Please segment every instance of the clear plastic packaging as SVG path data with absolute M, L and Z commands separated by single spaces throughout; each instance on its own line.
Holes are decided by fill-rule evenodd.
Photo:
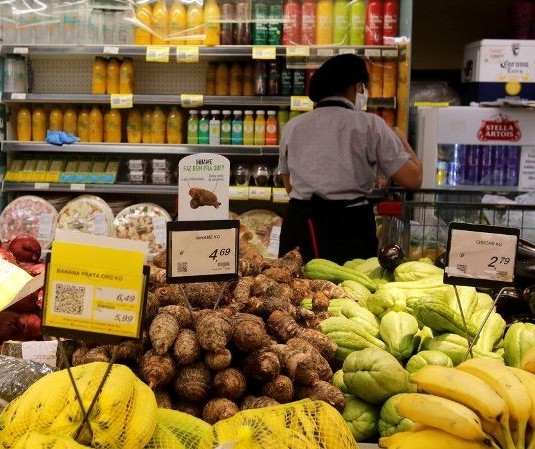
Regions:
M 114 236 L 114 223 L 113 225 L 114 216 L 112 210 L 104 200 L 97 196 L 87 195 L 81 195 L 68 202 L 62 209 L 59 214 L 58 219 L 57 229 L 62 229 L 99 235 Z

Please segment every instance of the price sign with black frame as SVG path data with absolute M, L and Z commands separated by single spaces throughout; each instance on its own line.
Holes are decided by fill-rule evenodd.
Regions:
M 449 227 L 444 276 L 444 283 L 448 284 L 481 287 L 501 287 L 513 285 L 517 247 L 519 236 L 519 230 L 514 228 L 458 223 L 450 223 Z
M 238 278 L 239 234 L 240 220 L 209 220 L 207 221 L 176 221 L 167 223 L 167 283 L 210 281 L 230 281 Z

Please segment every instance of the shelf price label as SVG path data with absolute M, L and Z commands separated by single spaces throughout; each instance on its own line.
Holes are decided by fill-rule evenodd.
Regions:
M 147 46 L 146 53 L 146 62 L 169 62 L 170 48 L 169 46 Z
M 519 234 L 519 229 L 481 225 L 474 225 L 463 223 L 451 223 L 449 227 L 444 278 L 444 283 L 481 287 L 494 287 L 512 285 L 514 280 L 516 253 Z
M 287 192 L 285 188 L 278 187 L 274 187 L 272 190 L 273 198 L 273 202 L 276 203 L 288 203 L 289 201 L 289 197 Z
M 211 221 L 176 221 L 167 223 L 168 240 L 167 283 L 233 280 L 237 278 L 238 270 L 238 245 L 240 220 L 213 220 Z
M 177 62 L 190 63 L 195 63 L 199 61 L 199 47 L 195 46 L 176 46 L 176 54 Z
M 115 109 L 119 109 L 132 108 L 133 106 L 133 94 L 110 94 L 110 104 L 111 108 Z
M 366 48 L 364 52 L 364 56 L 367 57 L 381 57 L 381 49 L 379 48 Z
M 252 59 L 272 60 L 276 59 L 276 47 L 272 46 L 254 46 L 252 52 Z
M 229 189 L 229 199 L 236 200 L 248 200 L 249 198 L 249 190 L 248 186 L 230 186 Z
M 291 102 L 290 107 L 292 111 L 301 111 L 303 112 L 312 111 L 314 107 L 314 104 L 310 98 L 306 96 L 292 96 L 291 98 Z
M 270 201 L 271 199 L 271 187 L 266 187 L 250 186 L 249 189 L 249 195 L 248 193 L 249 199 L 251 199 L 265 201 Z
M 310 55 L 310 48 L 307 46 L 287 46 L 286 49 L 286 56 L 289 57 L 309 57 Z
M 195 107 L 202 106 L 204 103 L 204 96 L 201 94 L 181 94 L 180 99 L 182 107 Z

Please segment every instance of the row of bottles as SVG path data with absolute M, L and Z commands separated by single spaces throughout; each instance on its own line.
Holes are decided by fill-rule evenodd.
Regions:
M 108 59 L 103 57 L 95 57 L 92 67 L 92 82 L 91 86 L 92 94 L 134 94 L 134 66 L 132 58 L 125 57 L 123 60 L 113 57 Z

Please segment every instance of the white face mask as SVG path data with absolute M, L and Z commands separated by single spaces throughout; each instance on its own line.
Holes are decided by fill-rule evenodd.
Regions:
M 367 103 L 368 99 L 368 89 L 363 84 L 363 93 L 361 93 L 357 92 L 356 97 L 355 103 L 357 110 L 366 110 Z

